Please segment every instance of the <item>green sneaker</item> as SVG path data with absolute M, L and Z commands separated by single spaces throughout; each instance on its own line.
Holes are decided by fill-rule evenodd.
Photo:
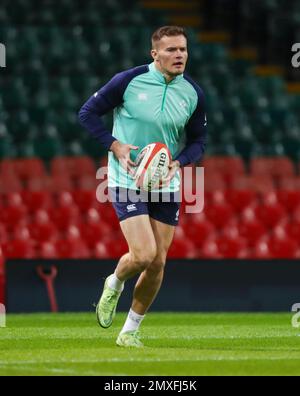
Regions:
M 96 314 L 99 325 L 104 328 L 108 328 L 111 326 L 116 313 L 116 309 L 119 298 L 122 292 L 119 292 L 113 289 L 108 286 L 108 281 L 110 277 L 108 277 L 105 282 L 103 292 L 98 304 L 96 308 Z
M 121 347 L 127 347 L 140 348 L 144 347 L 143 343 L 140 340 L 140 333 L 137 331 L 130 331 L 119 335 L 117 339 L 116 344 Z

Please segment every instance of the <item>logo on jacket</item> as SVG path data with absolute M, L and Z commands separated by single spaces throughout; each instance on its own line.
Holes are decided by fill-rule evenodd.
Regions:
M 148 99 L 148 95 L 145 93 L 141 93 L 138 95 L 138 99 L 141 101 L 147 101 Z

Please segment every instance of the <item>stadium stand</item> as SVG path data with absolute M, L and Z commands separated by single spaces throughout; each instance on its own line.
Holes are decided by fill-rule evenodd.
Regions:
M 179 258 L 278 258 L 282 257 L 299 258 L 300 200 L 300 92 L 287 85 L 283 74 L 272 69 L 259 68 L 260 57 L 247 48 L 230 49 L 230 41 L 235 31 L 213 32 L 216 25 L 226 28 L 230 25 L 240 29 L 245 40 L 258 24 L 254 22 L 267 13 L 270 22 L 268 28 L 274 38 L 274 24 L 281 14 L 281 1 L 269 1 L 267 7 L 254 16 L 254 7 L 250 9 L 243 4 L 240 15 L 245 24 L 237 27 L 223 9 L 214 6 L 214 15 L 210 14 L 209 1 L 191 2 L 182 9 L 182 1 L 101 1 L 101 12 L 95 12 L 99 4 L 95 1 L 63 0 L 58 3 L 51 0 L 43 1 L 3 0 L 0 16 L 0 41 L 6 42 L 9 67 L 0 72 L 0 245 L 6 258 L 116 258 L 126 252 L 127 245 L 119 230 L 119 223 L 111 205 L 98 203 L 96 199 L 96 169 L 105 163 L 104 152 L 78 124 L 77 113 L 82 103 L 115 73 L 123 69 L 150 62 L 149 53 L 149 37 L 156 26 L 172 22 L 187 25 L 190 38 L 190 59 L 188 71 L 203 88 L 206 94 L 209 125 L 209 135 L 206 155 L 202 165 L 205 169 L 205 208 L 203 213 L 196 215 L 185 214 L 182 206 L 181 227 L 168 256 Z M 111 126 L 111 116 L 106 116 L 106 123 Z

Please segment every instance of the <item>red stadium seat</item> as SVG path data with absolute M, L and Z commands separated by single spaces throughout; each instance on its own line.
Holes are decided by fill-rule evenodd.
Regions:
M 93 255 L 94 258 L 101 259 L 108 259 L 109 257 L 109 253 L 104 243 L 102 242 L 98 242 L 95 247 Z
M 103 241 L 105 237 L 106 237 L 111 234 L 111 230 L 110 226 L 103 222 L 99 222 L 99 224 L 81 224 L 80 227 L 81 233 L 83 238 L 89 247 L 89 248 L 94 249 L 98 242 L 99 242 Z
M 104 204 L 99 204 L 99 207 L 98 205 L 97 209 L 102 219 L 108 224 L 115 230 L 119 230 L 120 227 L 118 218 L 114 209 L 112 205 L 112 203 L 108 203 Z
M 278 180 L 278 188 L 282 190 L 294 190 L 299 191 L 300 189 L 300 177 L 298 176 L 289 176 L 281 175 Z
M 262 238 L 261 240 L 257 242 L 253 250 L 252 254 L 252 258 L 255 259 L 271 259 L 272 257 L 272 255 L 270 251 L 268 240 L 267 238 Z
M 236 213 L 240 213 L 246 208 L 250 206 L 255 206 L 258 202 L 258 198 L 256 192 L 251 190 L 227 190 L 225 195 L 226 195 L 227 202 L 233 207 Z
M 96 168 L 94 163 L 92 159 L 88 157 L 82 156 L 84 157 L 57 157 L 52 160 L 51 165 L 51 175 L 67 174 L 72 177 L 78 177 L 81 175 L 91 175 L 96 176 Z
M 296 240 L 299 245 L 300 243 L 300 221 L 291 221 L 284 225 L 285 231 L 288 236 L 292 239 Z
M 295 174 L 295 168 L 293 162 L 290 158 L 283 156 L 279 156 L 281 157 L 274 157 L 273 159 L 273 163 L 271 171 L 273 176 L 278 177 L 285 177 L 294 176 Z
M 255 157 L 257 158 L 252 158 L 250 162 L 250 173 L 253 175 L 270 175 L 272 174 L 273 164 L 273 158 L 265 157 Z
M 98 204 L 96 197 L 96 191 L 94 190 L 75 190 L 73 194 L 74 200 L 81 212 L 85 213 L 90 210 L 88 209 L 96 208 Z
M 0 221 L 5 224 L 7 228 L 12 228 L 16 225 L 27 221 L 27 209 L 23 203 L 21 195 L 17 193 L 6 194 L 6 204 L 0 214 Z
M 275 185 L 274 181 L 272 177 L 268 175 L 257 175 L 253 176 L 242 176 L 235 179 L 232 184 L 231 188 L 237 190 L 250 190 L 254 191 L 258 193 L 265 193 L 271 191 L 275 189 Z
M 190 222 L 185 223 L 184 222 L 182 226 L 184 230 L 185 236 L 194 243 L 197 248 L 201 248 L 203 245 L 206 239 L 211 237 L 215 235 L 216 230 L 214 225 L 208 220 L 206 218 L 204 214 L 200 213 L 201 214 L 194 215 Z
M 32 240 L 31 237 L 29 229 L 27 226 L 21 225 L 23 226 L 18 226 L 13 229 L 13 239 L 21 241 L 22 240 L 27 241 Z
M 277 193 L 278 201 L 286 208 L 289 213 L 294 212 L 300 204 L 300 191 L 286 190 L 278 190 Z
M 202 166 L 209 172 L 216 172 L 214 171 L 225 173 L 237 173 L 241 174 L 245 173 L 245 167 L 243 159 L 241 157 L 227 156 L 209 156 L 211 157 L 206 157 L 202 162 Z
M 72 158 L 70 157 L 66 157 L 60 156 L 52 159 L 50 166 L 50 171 L 52 175 L 52 176 L 64 174 L 65 175 L 70 175 L 71 164 Z
M 8 240 L 9 239 L 7 231 L 6 232 L 6 228 L 3 223 L 2 225 L 0 222 L 0 245 L 6 243 Z
M 68 191 L 73 191 L 74 187 L 75 187 L 73 182 L 69 175 L 67 174 L 62 174 L 64 173 L 52 176 L 53 177 L 49 179 L 49 185 L 48 190 L 54 193 Z
M 109 258 L 118 259 L 129 251 L 127 242 L 126 241 L 123 237 L 116 236 L 114 239 L 110 239 L 110 238 L 103 241 L 104 244 L 109 255 Z
M 41 209 L 48 209 L 52 207 L 53 205 L 52 197 L 50 193 L 46 191 L 24 191 L 22 195 L 23 196 L 23 200 L 29 212 L 32 213 L 37 211 Z
M 228 204 L 224 202 L 225 203 L 217 203 L 205 206 L 204 212 L 208 219 L 218 228 L 223 228 L 233 217 L 234 219 L 234 215 L 232 207 Z
M 7 175 L 8 176 L 16 176 L 17 174 L 16 165 L 15 167 L 16 161 L 12 159 L 4 159 L 0 161 L 0 176 L 3 177 Z
M 247 244 L 245 239 L 236 235 L 235 237 L 230 235 L 224 235 L 217 238 L 217 241 L 219 252 L 223 258 L 237 258 L 242 259 L 247 257 L 248 253 L 247 248 Z
M 210 238 L 205 241 L 201 250 L 200 250 L 198 255 L 203 258 L 210 259 L 220 259 L 222 256 L 219 251 L 217 240 L 213 238 Z
M 71 225 L 76 225 L 80 222 L 80 217 L 78 208 L 74 205 L 70 205 L 69 207 L 60 207 L 51 209 L 49 213 L 50 213 L 50 217 L 52 221 L 60 231 L 64 231 Z
M 52 242 L 43 242 L 39 247 L 37 255 L 39 259 L 58 259 L 59 257 L 56 248 L 55 244 Z
M 96 191 L 100 183 L 99 182 L 94 175 L 82 175 L 78 177 L 77 182 L 77 188 L 80 190 L 89 191 L 93 190 L 94 191 L 94 195 L 96 195 Z
M 20 178 L 25 180 L 29 179 L 33 177 L 44 177 L 46 174 L 45 168 L 42 160 L 38 158 L 29 158 L 27 159 L 18 159 L 15 164 L 16 170 Z
M 55 246 L 57 251 L 58 257 L 63 258 L 75 259 L 79 259 L 90 258 L 91 254 L 87 246 L 81 237 L 79 229 L 75 226 L 70 226 L 66 232 L 66 238 L 56 241 Z
M 267 235 L 267 229 L 261 221 L 257 219 L 254 209 L 249 208 L 244 211 L 239 225 L 239 229 L 240 235 L 246 239 L 250 247 L 254 247 L 263 236 Z
M 3 247 L 4 256 L 9 259 L 33 259 L 37 256 L 36 255 L 33 242 L 30 240 L 25 240 L 16 240 L 10 241 L 4 244 Z
M 59 234 L 55 225 L 50 219 L 49 214 L 43 210 L 38 210 L 34 216 L 34 220 L 29 226 L 30 233 L 32 238 L 40 243 L 45 242 L 49 242 L 58 239 Z
M 278 223 L 283 221 L 287 218 L 287 214 L 285 209 L 282 204 L 279 203 L 277 196 L 275 192 L 271 192 L 263 197 L 263 204 L 257 207 L 255 210 L 257 217 L 263 222 L 266 227 L 270 228 L 274 228 Z
M 269 243 L 269 247 L 273 258 L 283 258 L 287 259 L 298 258 L 300 257 L 300 252 L 299 248 L 298 243 L 289 236 L 286 232 L 285 228 L 281 226 L 274 228 L 273 235 Z
M 205 187 L 205 192 L 212 192 L 216 190 L 225 190 L 226 188 L 226 183 L 223 177 L 220 173 L 211 173 L 205 172 L 205 184 L 204 189 Z
M 187 258 L 191 259 L 197 257 L 197 251 L 194 245 L 189 239 L 185 238 L 186 239 L 175 239 L 172 244 L 169 250 L 168 254 L 168 258 L 176 259 Z
M 5 174 L 7 175 L 0 174 L 0 181 L 1 179 L 0 188 L 0 194 L 4 194 L 15 193 L 21 192 L 23 188 L 22 184 L 19 178 L 14 174 L 10 175 Z
M 96 167 L 94 162 L 91 158 L 86 156 L 81 156 L 83 157 L 73 157 L 71 162 L 72 170 L 71 168 L 72 174 L 73 176 L 92 175 L 95 179 L 96 175 Z

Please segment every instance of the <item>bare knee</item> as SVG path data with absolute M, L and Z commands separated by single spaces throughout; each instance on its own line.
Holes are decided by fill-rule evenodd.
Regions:
M 166 263 L 166 255 L 164 255 L 160 253 L 159 252 L 151 263 L 147 268 L 147 272 L 154 274 L 158 274 L 164 271 L 164 270 Z
M 131 256 L 133 263 L 134 261 L 135 267 L 136 265 L 141 273 L 143 271 L 151 265 L 155 258 L 157 254 L 157 249 L 155 245 L 151 246 L 148 246 L 143 249 L 131 252 Z

